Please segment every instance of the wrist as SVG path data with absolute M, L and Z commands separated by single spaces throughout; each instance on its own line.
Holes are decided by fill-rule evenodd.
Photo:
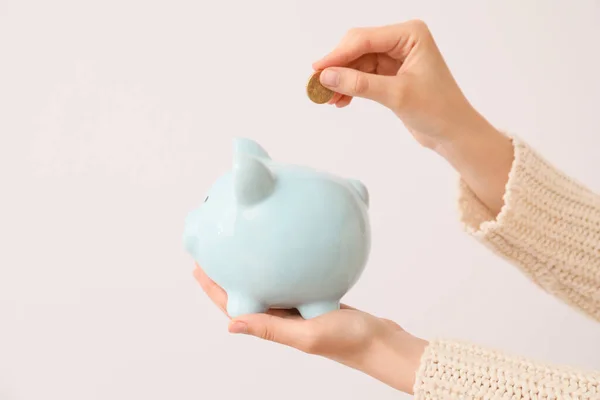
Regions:
M 451 140 L 439 144 L 434 150 L 445 159 L 457 172 L 476 195 L 487 207 L 495 215 L 501 210 L 504 200 L 505 187 L 514 158 L 514 150 L 512 140 L 490 124 L 482 117 L 480 122 L 466 127 L 462 133 L 457 135 Z
M 360 369 L 367 374 L 396 389 L 408 394 L 412 394 L 417 372 L 421 362 L 421 358 L 428 344 L 425 340 L 416 337 L 403 330 L 395 330 L 374 340 L 372 346 L 369 356 L 364 359 Z
M 472 110 L 468 117 L 461 118 L 461 123 L 449 128 L 447 132 L 437 141 L 432 148 L 435 152 L 452 164 L 460 164 L 463 159 L 468 158 L 470 153 L 477 150 L 485 150 L 492 147 L 505 137 L 500 131 L 499 131 L 482 116 L 476 110 Z
M 476 120 L 462 126 L 445 139 L 438 141 L 432 149 L 456 169 L 458 173 L 462 175 L 464 171 L 474 167 L 473 162 L 478 162 L 499 150 L 505 149 L 512 146 L 510 139 L 482 117 Z

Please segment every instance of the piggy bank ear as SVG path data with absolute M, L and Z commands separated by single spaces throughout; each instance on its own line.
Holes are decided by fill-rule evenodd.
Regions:
M 369 195 L 368 191 L 366 187 L 363 183 L 358 180 L 354 179 L 348 179 L 348 180 L 354 189 L 366 205 L 368 208 L 369 204 Z
M 271 171 L 265 164 L 255 157 L 243 154 L 237 154 L 234 161 L 233 174 L 234 193 L 238 204 L 245 205 L 253 205 L 263 200 L 271 194 L 275 185 L 275 178 Z
M 254 141 L 250 139 L 244 138 L 234 138 L 234 155 L 244 154 L 249 155 L 256 157 L 260 159 L 264 159 L 268 160 L 271 158 L 268 154 L 259 144 Z

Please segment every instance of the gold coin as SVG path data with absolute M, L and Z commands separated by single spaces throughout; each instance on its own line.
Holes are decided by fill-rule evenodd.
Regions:
M 326 103 L 333 98 L 335 92 L 323 86 L 320 82 L 320 77 L 321 71 L 316 71 L 318 72 L 313 73 L 309 80 L 306 88 L 307 94 L 310 100 L 318 104 L 322 104 Z

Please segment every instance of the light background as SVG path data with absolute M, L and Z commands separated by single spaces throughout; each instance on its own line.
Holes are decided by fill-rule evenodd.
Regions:
M 395 321 L 419 336 L 465 339 L 536 359 L 600 369 L 600 326 L 542 292 L 512 267 L 461 233 L 455 210 L 456 176 L 443 161 L 418 147 L 390 111 L 361 100 L 344 110 L 310 104 L 303 91 L 312 62 L 330 50 L 350 27 L 393 23 L 417 17 L 427 21 L 459 82 L 471 101 L 496 125 L 519 134 L 564 171 L 600 191 L 600 74 L 600 2 L 592 0 L 564 1 L 391 1 L 310 0 L 284 1 L 46 1 L 0 1 L 0 400 L 263 399 L 398 399 L 404 396 L 364 375 L 328 361 L 247 337 L 232 337 L 226 331 L 227 322 L 192 280 L 192 263 L 181 247 L 183 216 L 203 199 L 204 191 L 216 176 L 229 167 L 232 136 L 248 136 L 260 141 L 275 158 L 358 178 L 368 185 L 372 198 L 373 250 L 366 272 L 344 301 Z

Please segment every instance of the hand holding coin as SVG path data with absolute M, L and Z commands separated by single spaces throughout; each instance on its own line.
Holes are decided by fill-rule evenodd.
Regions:
M 330 53 L 312 65 L 313 70 L 321 71 L 312 78 L 329 91 L 322 99 L 339 108 L 348 106 L 355 97 L 371 100 L 379 103 L 393 111 L 402 121 L 418 142 L 427 148 L 442 149 L 445 144 L 467 135 L 489 132 L 496 137 L 495 129 L 469 102 L 459 87 L 426 24 L 418 19 L 397 24 L 378 27 L 367 27 L 352 29 Z

